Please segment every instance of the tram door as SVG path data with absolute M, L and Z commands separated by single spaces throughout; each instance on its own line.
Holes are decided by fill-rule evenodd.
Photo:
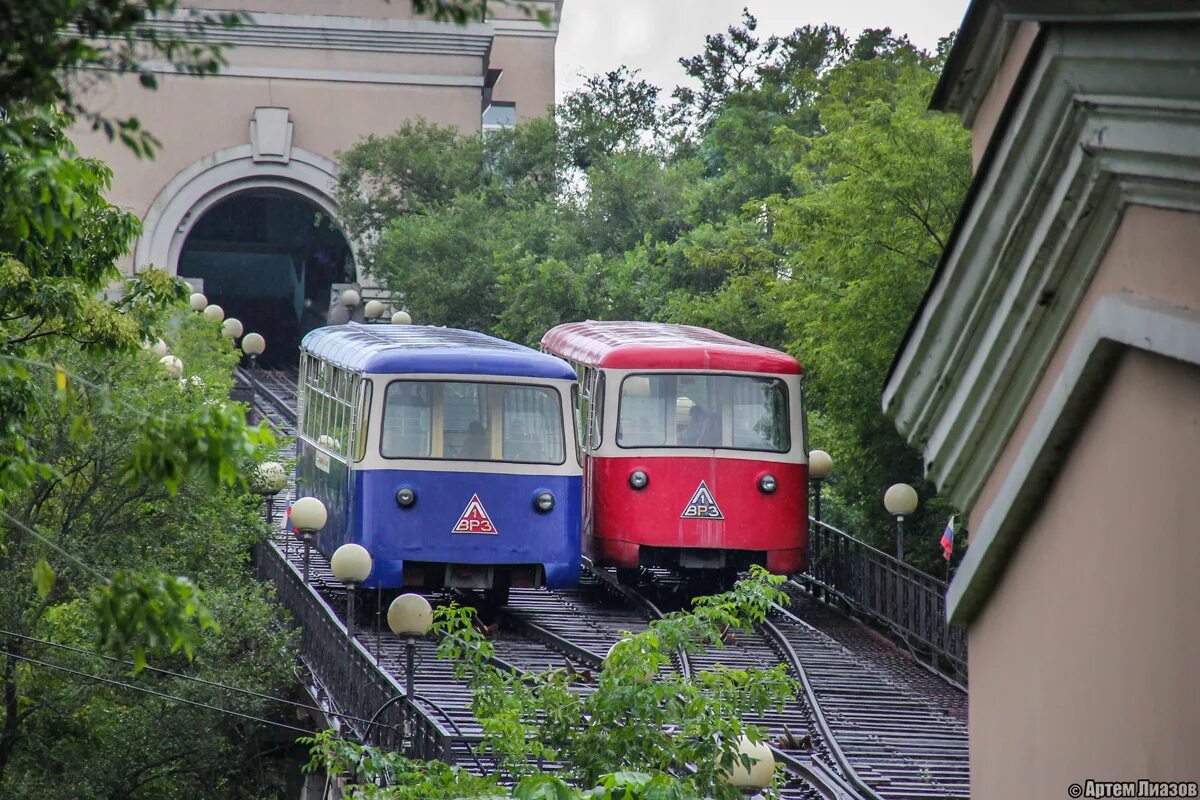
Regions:
M 584 368 L 581 378 L 581 405 L 579 418 L 582 429 L 581 439 L 583 455 L 583 509 L 582 532 L 584 555 L 592 556 L 592 542 L 594 523 L 594 482 L 593 453 L 600 445 L 603 426 L 604 375 L 594 368 Z

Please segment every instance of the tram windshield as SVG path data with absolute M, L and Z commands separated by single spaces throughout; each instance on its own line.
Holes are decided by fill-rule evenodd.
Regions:
M 699 447 L 778 452 L 787 452 L 790 448 L 787 389 L 780 379 L 730 375 L 696 374 L 643 374 L 626 376 L 621 383 L 616 444 L 623 448 Z
M 380 451 L 384 458 L 438 459 L 553 464 L 564 464 L 565 455 L 562 407 L 559 392 L 554 388 L 500 383 L 396 380 L 388 385 L 385 396 Z

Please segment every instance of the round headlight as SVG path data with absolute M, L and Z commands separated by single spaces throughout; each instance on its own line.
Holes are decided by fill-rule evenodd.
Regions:
M 553 509 L 555 500 L 552 494 L 546 490 L 537 494 L 534 499 L 535 508 L 542 513 L 548 513 Z
M 396 500 L 399 506 L 406 508 L 411 506 L 415 503 L 416 497 L 415 492 L 411 487 L 405 486 L 399 489 L 396 494 Z
M 643 470 L 636 470 L 630 475 L 629 482 L 632 487 L 639 490 L 645 488 L 648 484 L 648 476 Z
M 770 494 L 775 492 L 777 488 L 777 479 L 772 475 L 768 473 L 761 476 L 758 482 L 759 490 L 766 494 Z

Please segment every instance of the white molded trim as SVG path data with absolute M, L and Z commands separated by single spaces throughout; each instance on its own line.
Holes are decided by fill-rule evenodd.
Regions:
M 1019 545 L 1029 521 L 1050 491 L 1059 468 L 1070 452 L 1067 444 L 1085 422 L 1088 410 L 1098 401 L 1116 358 L 1127 349 L 1137 349 L 1200 366 L 1200 311 L 1126 293 L 1104 295 L 1096 304 L 994 500 L 983 517 L 947 593 L 947 616 L 953 624 L 968 624 L 979 614 Z
M 303 196 L 318 205 L 335 221 L 339 218 L 333 197 L 337 168 L 334 160 L 293 146 L 288 163 L 254 161 L 251 145 L 245 144 L 217 151 L 190 165 L 173 177 L 158 194 L 143 219 L 143 233 L 138 239 L 134 253 L 134 272 L 153 265 L 176 275 L 179 255 L 190 230 L 205 211 L 219 201 L 247 189 L 270 187 L 284 189 Z M 347 241 L 357 253 L 355 243 L 347 237 Z
M 1166 39 L 1154 31 L 1134 33 L 1104 29 L 1087 32 L 1049 31 L 1023 94 L 1017 98 L 1008 126 L 997 134 L 995 157 L 979 181 L 975 202 L 967 209 L 884 390 L 883 406 L 909 441 L 922 448 L 926 472 L 956 507 L 970 509 L 1028 403 L 1098 267 L 1129 202 L 1189 210 L 1200 206 L 1200 93 L 1181 64 L 1195 61 L 1196 32 L 1178 30 Z M 1155 86 L 1162 98 L 1137 93 L 1140 86 Z
M 238 46 L 279 47 L 302 49 L 324 49 L 485 57 L 490 50 L 493 30 L 489 23 L 474 23 L 461 26 L 427 20 L 253 12 L 244 12 L 245 24 L 230 28 L 198 23 L 205 17 L 222 12 L 208 9 L 182 9 L 146 22 L 144 27 L 189 41 Z

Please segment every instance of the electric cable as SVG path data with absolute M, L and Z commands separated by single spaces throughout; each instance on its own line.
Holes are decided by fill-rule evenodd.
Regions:
M 0 648 L 0 654 L 53 670 L 57 670 L 79 677 L 134 691 L 146 693 L 160 698 L 201 708 L 257 722 L 282 728 L 311 736 L 313 731 L 284 723 L 221 707 L 185 698 L 100 676 L 63 666 L 54 664 Z

